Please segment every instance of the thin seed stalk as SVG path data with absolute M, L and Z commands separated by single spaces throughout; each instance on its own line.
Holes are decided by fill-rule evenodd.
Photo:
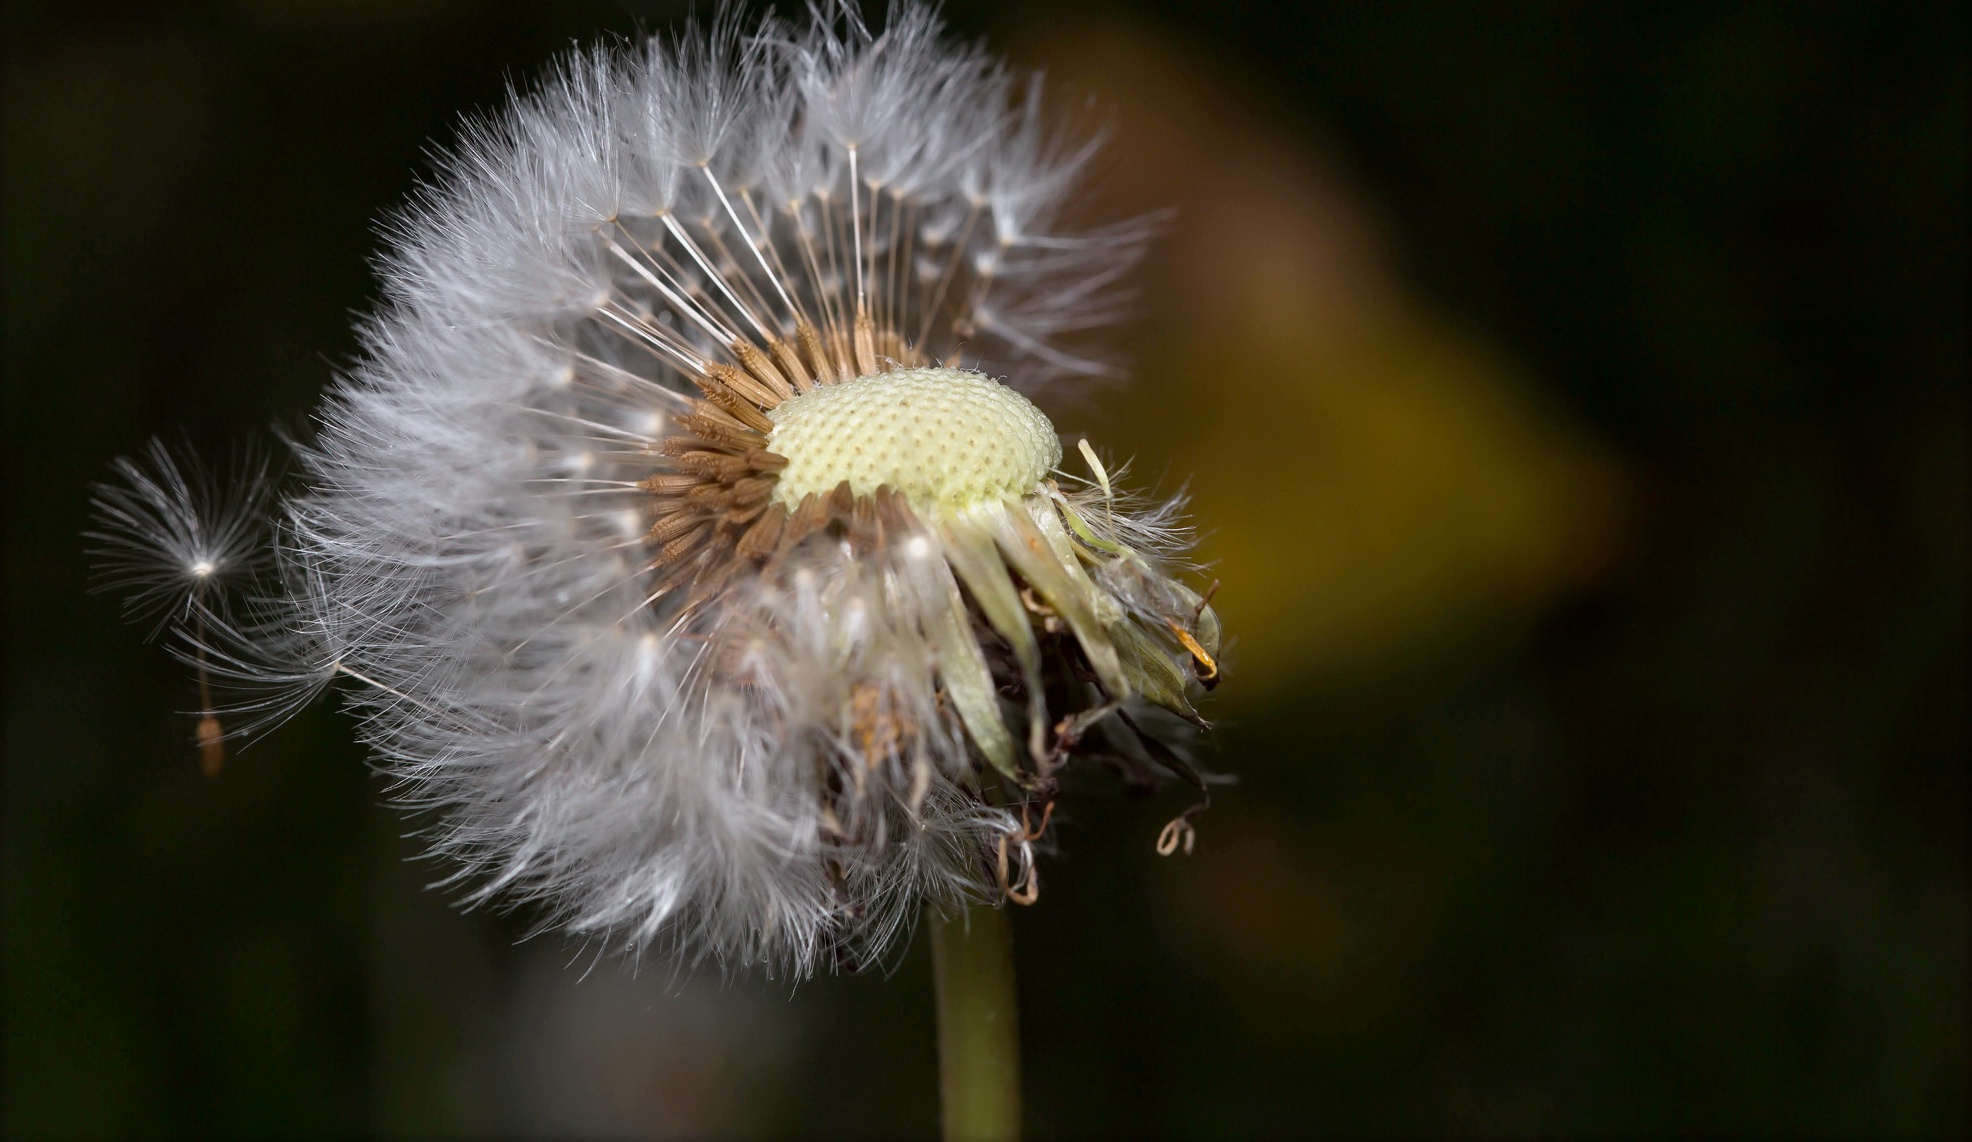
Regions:
M 941 1085 L 942 1135 L 946 1142 L 1012 1142 L 1020 1137 L 1019 1043 L 1009 908 L 976 906 L 949 917 L 928 911 L 935 982 Z

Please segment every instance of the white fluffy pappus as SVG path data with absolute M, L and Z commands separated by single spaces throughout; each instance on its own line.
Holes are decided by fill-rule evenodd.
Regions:
M 115 460 L 116 482 L 97 485 L 94 501 L 96 526 L 84 534 L 92 543 L 95 589 L 123 593 L 127 618 L 154 623 L 153 634 L 178 621 L 196 620 L 196 599 L 224 598 L 220 589 L 226 582 L 250 580 L 271 556 L 266 546 L 270 487 L 266 463 L 251 457 L 220 478 L 192 460 L 180 460 L 162 440 L 153 440 L 140 458 Z
M 1029 397 L 1055 382 L 1105 371 L 1074 344 L 1115 317 L 1116 287 L 1148 236 L 1142 223 L 1064 233 L 1057 217 L 1094 145 L 1049 128 L 1038 84 L 942 36 L 927 9 L 903 5 L 875 36 L 848 10 L 744 34 L 727 14 L 701 35 L 577 52 L 496 118 L 470 124 L 437 178 L 391 223 L 381 310 L 361 327 L 362 359 L 336 382 L 301 453 L 304 485 L 281 505 L 274 571 L 252 622 L 226 621 L 198 591 L 171 613 L 193 659 L 231 684 L 262 687 L 233 728 L 250 729 L 342 678 L 366 738 L 411 805 L 433 811 L 433 849 L 456 860 L 473 899 L 535 900 L 568 932 L 790 972 L 878 958 L 921 906 L 1035 898 L 1035 850 L 1068 762 L 1092 757 L 1139 781 L 1159 773 L 1199 780 L 1175 742 L 1199 721 L 1187 694 L 1217 681 L 1218 620 L 1178 575 L 1191 569 L 1174 508 L 1123 494 L 1085 443 L 1086 480 L 1059 472 L 1061 442 Z M 135 469 L 99 498 L 104 530 L 179 556 L 198 505 Z M 1190 845 L 1189 811 L 1167 828 L 1160 850 Z

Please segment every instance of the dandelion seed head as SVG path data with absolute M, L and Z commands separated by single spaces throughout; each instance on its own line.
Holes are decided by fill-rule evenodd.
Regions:
M 903 4 L 876 35 L 844 8 L 744 33 L 730 12 L 679 40 L 577 51 L 499 116 L 471 123 L 437 176 L 391 224 L 382 309 L 361 325 L 362 355 L 326 397 L 297 488 L 280 505 L 264 622 L 226 627 L 230 680 L 302 696 L 339 677 L 366 739 L 472 900 L 536 901 L 545 925 L 629 947 L 791 972 L 880 958 L 924 904 L 1034 899 L 1037 832 L 1069 763 L 1184 774 L 1193 694 L 1217 679 L 1218 620 L 1195 589 L 1176 506 L 1128 494 L 1122 469 L 1091 461 L 1094 481 L 1061 473 L 1061 441 L 1034 398 L 1076 379 L 1113 372 L 1087 339 L 1119 314 L 1120 284 L 1149 234 L 1141 221 L 1076 231 L 1059 220 L 1095 144 L 1044 115 L 1042 89 L 975 49 L 948 43 L 926 8 Z M 114 530 L 204 580 L 237 562 L 233 543 L 205 544 L 208 515 L 173 487 L 134 474 L 136 491 L 105 493 Z

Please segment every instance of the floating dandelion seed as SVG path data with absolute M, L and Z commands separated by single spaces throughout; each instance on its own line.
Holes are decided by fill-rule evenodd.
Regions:
M 332 390 L 301 459 L 307 486 L 283 504 L 269 608 L 236 622 L 195 586 L 170 613 L 203 671 L 264 689 L 232 727 L 243 732 L 345 678 L 366 739 L 401 783 L 405 802 L 437 811 L 434 848 L 459 860 L 473 898 L 537 899 L 569 931 L 804 972 L 826 955 L 875 958 L 921 902 L 1032 900 L 1059 769 L 1079 755 L 1197 778 L 1172 744 L 1196 718 L 1186 692 L 1217 681 L 1218 624 L 1206 600 L 1175 577 L 1188 566 L 1173 507 L 1128 497 L 1084 442 L 1088 480 L 1062 474 L 1060 438 L 1027 394 L 1102 367 L 1069 349 L 1076 335 L 1112 320 L 1116 285 L 1147 237 L 1143 224 L 1064 233 L 1056 218 L 1092 148 L 1047 129 L 1037 88 L 977 51 L 942 42 L 933 16 L 907 6 L 875 37 L 851 15 L 742 36 L 728 15 L 703 39 L 580 52 L 498 118 L 471 126 L 438 181 L 393 222 L 382 311 L 362 326 L 363 358 Z M 126 469 L 131 486 L 102 494 L 105 527 L 172 558 L 198 584 L 236 558 L 230 542 L 193 542 L 201 513 L 175 486 Z M 1166 829 L 1160 851 L 1192 844 L 1183 816 Z
M 248 582 L 267 562 L 269 487 L 265 463 L 253 459 L 222 481 L 191 460 L 180 461 L 161 441 L 152 441 L 141 460 L 119 459 L 114 465 L 121 482 L 96 486 L 96 527 L 85 536 L 95 542 L 96 588 L 124 592 L 126 617 L 153 623 L 152 635 L 177 626 L 186 636 L 187 657 L 196 667 L 201 711 L 195 734 L 203 773 L 216 777 L 224 763 L 224 732 L 215 710 L 206 642 L 209 625 L 226 624 L 223 588 L 230 582 Z

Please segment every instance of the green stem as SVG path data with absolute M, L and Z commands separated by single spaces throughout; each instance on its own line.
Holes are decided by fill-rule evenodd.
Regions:
M 941 1081 L 942 1133 L 946 1142 L 1012 1142 L 1020 1137 L 1019 1047 L 1009 908 L 978 906 L 949 918 L 928 910 L 935 979 Z

